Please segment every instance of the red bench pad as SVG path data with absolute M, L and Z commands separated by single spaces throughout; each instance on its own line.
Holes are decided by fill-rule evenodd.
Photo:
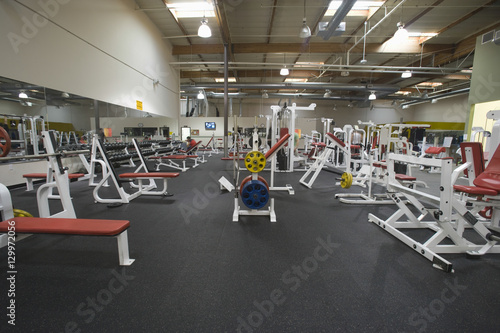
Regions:
M 153 159 L 174 159 L 183 160 L 187 158 L 189 156 L 187 155 L 167 155 L 165 156 L 153 156 L 148 158 Z
M 444 147 L 430 147 L 424 152 L 427 154 L 437 154 L 435 155 L 442 153 L 446 151 L 446 148 Z
M 345 147 L 346 146 L 344 142 L 331 133 L 327 132 L 329 133 L 326 133 L 331 139 L 338 143 L 341 147 Z
M 387 169 L 387 165 L 386 164 L 378 163 L 374 162 L 373 165 L 373 167 L 379 167 L 383 169 Z
M 23 174 L 23 178 L 46 178 L 47 176 L 47 174 L 45 173 L 31 173 L 29 174 Z
M 416 177 L 410 176 L 403 174 L 395 174 L 395 178 L 398 180 L 407 181 L 415 181 L 416 179 Z
M 119 175 L 120 178 L 130 179 L 133 178 L 172 178 L 177 177 L 181 174 L 177 173 L 165 172 L 150 172 L 148 173 L 124 173 Z
M 478 195 L 486 195 L 495 196 L 499 193 L 498 192 L 492 189 L 485 188 L 481 187 L 472 186 L 458 185 L 454 185 L 453 187 L 455 191 L 469 193 L 467 194 Z
M 86 235 L 109 236 L 114 236 L 120 234 L 130 226 L 130 222 L 126 220 L 111 220 L 89 219 L 50 218 L 26 217 L 16 217 L 6 221 L 0 222 L 0 232 L 7 233 L 9 226 L 8 221 L 15 221 L 15 229 L 16 233 L 32 233 L 55 234 Z
M 288 140 L 291 135 L 288 133 L 287 133 L 277 142 L 275 143 L 273 147 L 272 147 L 266 152 L 265 157 L 267 159 L 269 159 L 284 143 Z

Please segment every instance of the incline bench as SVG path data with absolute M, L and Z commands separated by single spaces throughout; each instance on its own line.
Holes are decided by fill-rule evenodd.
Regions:
M 0 233 L 6 233 L 15 226 L 15 234 L 58 234 L 88 236 L 111 236 L 117 238 L 118 245 L 119 263 L 123 266 L 130 266 L 135 260 L 129 258 L 127 230 L 130 225 L 130 221 L 122 220 L 79 219 L 59 218 L 16 217 L 0 222 Z

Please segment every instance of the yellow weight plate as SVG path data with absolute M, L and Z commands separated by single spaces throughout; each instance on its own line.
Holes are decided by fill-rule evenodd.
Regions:
M 34 216 L 29 213 L 25 211 L 18 209 L 13 209 L 14 215 L 16 217 L 32 217 Z
M 353 179 L 353 177 L 351 173 L 345 172 L 344 174 L 343 172 L 341 179 L 341 183 L 340 183 L 342 188 L 347 188 L 347 189 L 351 187 Z
M 259 172 L 263 170 L 266 164 L 266 160 L 265 155 L 258 151 L 252 151 L 248 153 L 247 153 L 244 160 L 245 166 L 250 172 L 255 173 Z

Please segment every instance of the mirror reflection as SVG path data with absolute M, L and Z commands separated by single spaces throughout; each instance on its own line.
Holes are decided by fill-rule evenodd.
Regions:
M 140 140 L 149 139 L 164 139 L 170 137 L 175 123 L 172 119 L 165 117 L 157 117 L 146 112 L 100 101 L 66 92 L 53 89 L 9 78 L 0 77 L 0 125 L 4 130 L 0 136 L 8 136 L 11 142 L 10 155 L 25 155 L 38 154 L 43 151 L 43 146 L 40 136 L 42 130 L 56 130 L 58 145 L 81 143 L 87 143 L 96 132 L 96 124 L 104 130 L 106 142 L 130 142 L 134 137 Z M 6 139 L 0 138 L 0 148 Z

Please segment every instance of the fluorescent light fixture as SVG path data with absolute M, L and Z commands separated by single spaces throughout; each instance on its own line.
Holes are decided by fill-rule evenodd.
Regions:
M 403 78 L 411 78 L 412 76 L 412 72 L 409 70 L 407 70 L 405 71 L 401 74 L 402 79 Z
M 413 32 L 408 32 L 408 37 L 434 37 L 438 35 L 438 33 L 431 33 Z
M 372 91 L 368 98 L 370 100 L 376 100 L 377 98 L 375 93 L 373 92 Z
M 383 5 L 385 1 L 369 1 L 357 0 L 353 6 L 347 16 L 367 16 L 369 10 L 377 9 Z M 331 1 L 327 10 L 324 16 L 333 16 L 342 3 L 342 0 L 335 0 Z
M 408 109 L 409 107 L 409 105 L 402 105 L 402 109 Z
M 203 2 L 174 3 L 166 4 L 167 8 L 169 9 L 176 19 L 183 18 L 188 18 L 211 17 L 215 17 L 215 12 L 212 3 L 204 1 Z
M 437 87 L 443 85 L 443 83 L 441 82 L 431 82 L 425 81 L 427 82 L 422 82 L 416 85 L 419 87 L 430 87 L 432 88 Z
M 280 75 L 285 76 L 289 75 L 289 71 L 287 67 L 286 69 L 286 64 L 280 71 Z
M 284 82 L 288 82 L 303 83 L 307 82 L 309 80 L 306 78 L 286 78 Z
M 212 37 L 210 36 L 212 35 L 210 27 L 208 25 L 208 21 L 204 16 L 202 20 L 201 19 L 201 24 L 198 30 L 198 36 L 204 38 Z
M 29 97 L 28 96 L 23 90 L 21 93 L 19 93 L 18 97 L 21 98 L 25 99 Z
M 404 40 L 408 39 L 409 35 L 408 31 L 404 28 L 404 23 L 400 22 L 398 22 L 397 25 L 398 28 L 396 32 L 395 33 L 393 38 L 397 40 Z
M 224 82 L 224 78 L 215 78 L 215 82 L 218 83 L 222 83 Z M 230 82 L 235 83 L 236 81 L 235 77 L 228 77 L 228 82 Z
M 432 99 L 431 102 L 433 104 L 437 103 L 439 101 L 436 99 Z
M 204 96 L 203 91 L 200 90 L 198 94 L 197 95 L 197 99 L 204 99 Z
M 412 93 L 409 91 L 408 91 L 401 90 L 396 92 L 393 94 L 398 95 L 406 95 L 404 96 L 409 95 Z
M 331 90 L 327 89 L 326 90 L 323 97 L 326 98 L 330 98 L 331 96 Z
M 319 66 L 324 65 L 324 62 L 296 62 L 293 67 L 295 67 L 299 68 L 304 67 L 309 68 L 307 67 L 317 68 Z

